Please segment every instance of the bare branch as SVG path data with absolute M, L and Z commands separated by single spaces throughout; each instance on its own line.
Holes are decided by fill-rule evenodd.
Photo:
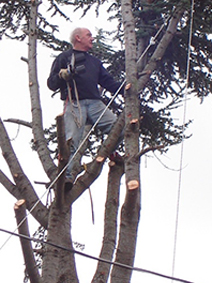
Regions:
M 33 123 L 29 122 L 23 120 L 11 118 L 4 120 L 4 122 L 8 122 L 13 123 L 20 125 L 26 126 L 27 127 L 32 128 L 32 124 Z
M 151 146 L 144 149 L 143 149 L 138 153 L 137 158 L 139 158 L 143 155 L 150 151 L 154 151 L 157 150 L 162 149 L 166 146 L 162 145 L 157 145 L 159 146 Z
M 29 61 L 28 58 L 22 57 L 20 59 L 28 64 Z
M 0 146 L 2 150 L 2 153 L 9 167 L 14 180 L 16 185 L 16 190 L 18 189 L 21 198 L 25 199 L 27 208 L 29 212 L 36 202 L 37 204 L 32 211 L 32 214 L 35 218 L 42 226 L 47 227 L 48 211 L 46 207 L 39 201 L 38 197 L 33 188 L 29 180 L 23 171 L 14 151 L 8 136 L 1 119 L 0 120 Z

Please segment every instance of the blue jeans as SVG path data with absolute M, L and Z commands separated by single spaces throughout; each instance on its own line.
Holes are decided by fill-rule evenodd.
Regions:
M 70 161 L 66 171 L 66 177 L 72 180 L 72 176 L 71 173 L 73 165 L 74 160 L 71 160 L 79 145 L 83 135 L 84 129 L 86 124 L 94 124 L 105 109 L 105 104 L 100 100 L 90 99 L 79 100 L 80 106 L 79 108 L 75 100 L 72 102 L 72 106 L 70 105 L 70 101 L 66 101 L 64 105 L 64 114 L 65 130 L 66 140 L 70 146 Z M 117 118 L 115 114 L 113 114 L 108 108 L 98 123 L 96 128 L 100 129 L 102 133 L 107 134 L 109 133 L 111 129 Z M 76 122 L 76 118 L 80 124 L 80 125 Z

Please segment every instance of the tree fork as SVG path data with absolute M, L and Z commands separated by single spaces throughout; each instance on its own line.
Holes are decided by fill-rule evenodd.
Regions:
M 0 118 L 0 144 L 2 151 L 4 157 L 10 169 L 11 173 L 14 177 L 14 182 L 15 180 L 16 186 L 11 189 L 11 183 L 7 181 L 9 180 L 4 178 L 4 180 L 8 186 L 8 190 L 14 197 L 19 198 L 25 198 L 27 208 L 29 211 L 34 207 L 31 213 L 34 217 L 43 227 L 47 227 L 48 210 L 39 200 L 37 195 L 33 189 L 32 185 L 27 177 L 24 173 L 12 147 L 12 146 L 2 120 Z M 37 203 L 36 207 L 33 206 Z

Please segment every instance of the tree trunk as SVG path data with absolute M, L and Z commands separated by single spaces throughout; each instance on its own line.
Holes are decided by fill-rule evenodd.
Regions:
M 42 273 L 42 277 L 43 283 L 65 283 L 63 282 L 72 283 L 78 283 L 78 280 L 76 270 L 74 253 L 50 246 L 51 245 L 46 245 L 44 255 Z M 71 214 L 67 207 L 61 208 L 57 204 L 55 200 L 50 209 L 49 222 L 48 231 L 47 242 L 51 243 L 71 249 L 73 249 L 71 236 L 70 231 L 71 229 L 70 224 Z
M 136 63 L 137 59 L 136 52 L 136 47 L 135 26 L 132 11 L 131 1 L 127 0 L 122 0 L 122 15 L 124 27 L 125 55 L 126 79 L 127 83 L 125 91 L 125 169 L 126 187 L 127 189 L 125 201 L 122 208 L 119 240 L 116 257 L 115 261 L 121 263 L 128 265 L 133 266 L 135 255 L 137 233 L 140 211 L 140 187 L 139 164 L 139 158 L 136 157 L 139 151 L 139 102 L 137 94 L 137 68 Z M 111 277 L 111 283 L 129 283 L 132 272 L 130 269 L 122 268 L 114 265 Z
M 28 60 L 29 85 L 31 100 L 32 122 L 32 129 L 34 137 L 34 141 L 40 159 L 44 169 L 48 177 L 52 180 L 56 177 L 56 167 L 51 158 L 50 153 L 47 147 L 47 143 L 44 136 L 41 107 L 40 102 L 40 98 L 38 82 L 37 73 L 37 23 L 36 25 L 37 20 L 38 6 L 39 4 L 37 0 L 31 0 L 31 6 L 29 26 L 29 37 Z

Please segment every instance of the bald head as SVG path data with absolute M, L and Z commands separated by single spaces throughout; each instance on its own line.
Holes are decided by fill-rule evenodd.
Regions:
M 72 32 L 70 36 L 70 41 L 73 46 L 74 46 L 74 45 L 76 41 L 75 37 L 77 36 L 75 35 L 80 35 L 82 30 L 82 28 L 78 27 L 79 28 L 75 28 Z
M 87 51 L 92 48 L 94 38 L 92 36 L 91 31 L 86 28 L 76 28 L 76 30 L 75 28 L 71 34 L 70 39 L 70 40 L 72 44 L 74 49 L 76 50 L 83 51 Z

